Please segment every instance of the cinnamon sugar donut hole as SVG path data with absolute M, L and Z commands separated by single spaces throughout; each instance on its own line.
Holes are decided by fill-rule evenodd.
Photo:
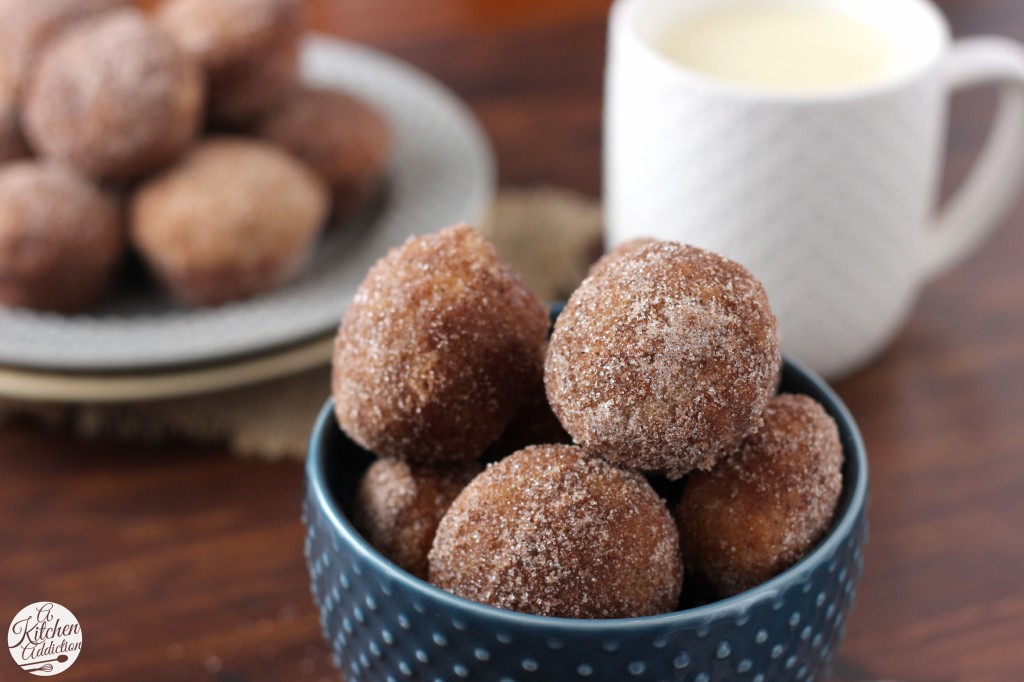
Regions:
M 774 318 L 762 285 L 740 265 L 714 253 L 672 242 L 656 242 L 609 259 L 575 291 L 556 322 L 547 354 L 545 377 L 548 400 L 563 426 L 587 452 L 626 467 L 677 479 L 694 469 L 709 469 L 725 455 L 736 450 L 746 436 L 760 426 L 762 410 L 773 392 L 773 383 L 781 361 Z
M 137 10 L 123 9 L 80 22 L 53 41 L 41 55 L 30 80 L 24 104 L 23 125 L 30 144 L 39 154 L 66 163 L 85 175 L 103 181 L 128 182 L 175 159 L 192 141 L 200 127 L 204 94 L 202 74 L 197 64 L 177 47 L 170 38 Z
M 353 506 L 353 523 L 371 545 L 403 569 L 426 581 L 428 573 L 428 554 L 439 522 L 451 503 L 468 483 L 481 471 L 481 465 L 474 463 L 437 467 L 413 464 L 391 459 L 379 459 L 370 466 L 361 478 Z
M 0 80 L 6 79 L 10 81 L 15 93 L 19 93 L 27 79 L 37 57 L 46 43 L 80 20 L 129 4 L 129 0 L 0 0 Z
M 215 123 L 238 126 L 250 123 L 279 106 L 299 83 L 298 51 L 303 24 L 300 0 L 168 0 L 158 10 L 157 19 L 175 38 L 184 49 L 199 60 L 205 69 L 209 80 L 209 115 Z
M 341 322 L 336 341 L 333 362 L 333 393 L 338 424 L 353 441 L 381 456 L 428 464 L 475 460 L 506 428 L 530 387 L 540 382 L 548 320 L 547 309 L 477 230 L 461 224 L 427 236 L 410 238 L 372 266 Z
M 466 487 L 442 518 L 429 557 L 431 583 L 464 598 L 506 609 L 546 616 L 574 618 L 625 618 L 651 615 L 673 611 L 680 595 L 682 571 L 678 534 L 667 507 L 642 476 L 588 456 L 573 445 L 545 445 L 526 448 L 489 467 Z
M 803 395 L 780 395 L 769 402 L 764 414 L 764 427 L 745 441 L 739 452 L 723 461 L 713 471 L 691 473 L 676 511 L 687 566 L 716 588 L 721 596 L 733 595 L 766 581 L 803 557 L 828 530 L 841 492 L 843 454 L 836 424 L 818 403 Z
M 0 300 L 7 305 L 62 312 L 80 312 L 91 308 L 101 300 L 112 282 L 125 248 L 124 228 L 119 207 L 115 200 L 87 181 L 63 167 L 44 162 L 21 161 L 0 167 Z
M 131 236 L 134 244 L 155 275 L 175 299 L 188 306 L 210 306 L 272 290 L 299 274 L 309 260 L 330 206 L 326 187 L 308 168 L 281 150 L 256 140 L 224 137 L 208 139 L 194 148 L 175 165 L 141 185 L 131 202 Z
M 334 218 L 344 219 L 357 214 L 365 208 L 377 193 L 385 176 L 393 144 L 390 126 L 384 116 L 368 103 L 353 95 L 334 90 L 302 87 L 293 93 L 284 105 L 269 115 L 253 131 L 289 151 L 310 165 L 332 188 Z

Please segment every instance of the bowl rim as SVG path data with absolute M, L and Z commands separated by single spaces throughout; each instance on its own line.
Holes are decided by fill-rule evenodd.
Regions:
M 785 586 L 805 580 L 815 567 L 837 552 L 839 544 L 857 532 L 856 526 L 866 507 L 868 487 L 868 465 L 865 447 L 860 432 L 849 410 L 835 392 L 822 378 L 799 363 L 784 356 L 783 365 L 813 385 L 829 405 L 829 411 L 838 415 L 841 429 L 847 429 L 854 451 L 843 454 L 852 458 L 853 488 L 841 513 L 826 536 L 802 559 L 771 579 L 749 590 L 702 606 L 650 616 L 608 619 L 578 619 L 527 614 L 478 603 L 447 592 L 403 570 L 371 546 L 353 526 L 327 487 L 323 442 L 328 429 L 337 427 L 333 407 L 333 398 L 328 397 L 312 429 L 306 465 L 308 493 L 339 535 L 342 542 L 377 571 L 415 593 L 441 603 L 444 607 L 516 628 L 535 627 L 577 635 L 584 634 L 607 635 L 628 628 L 702 626 L 712 620 L 745 612 L 756 603 L 772 600 L 781 595 Z

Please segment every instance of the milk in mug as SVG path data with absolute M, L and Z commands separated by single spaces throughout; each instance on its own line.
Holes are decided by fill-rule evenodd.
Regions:
M 849 15 L 818 6 L 751 2 L 728 5 L 700 13 L 666 29 L 657 47 L 663 54 L 686 68 L 735 84 L 785 92 L 823 92 L 860 87 L 886 78 L 899 70 L 903 61 L 898 44 L 891 36 Z

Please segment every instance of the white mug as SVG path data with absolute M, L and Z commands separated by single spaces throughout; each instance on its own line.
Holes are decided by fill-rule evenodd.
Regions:
M 1024 171 L 1024 47 L 1003 37 L 978 37 L 953 43 L 945 17 L 927 0 L 761 0 L 837 8 L 899 39 L 913 57 L 905 70 L 865 87 L 818 94 L 775 93 L 717 81 L 690 70 L 660 54 L 655 46 L 666 28 L 726 0 L 616 0 L 611 11 L 605 102 L 604 176 L 608 246 L 641 236 L 680 241 L 719 252 L 742 263 L 764 282 L 779 323 L 783 350 L 831 379 L 846 375 L 874 357 L 900 329 L 923 283 L 967 253 L 1002 218 L 1015 199 Z M 1001 87 L 1001 107 L 986 146 L 970 176 L 941 213 L 936 210 L 950 96 L 958 88 L 990 82 Z

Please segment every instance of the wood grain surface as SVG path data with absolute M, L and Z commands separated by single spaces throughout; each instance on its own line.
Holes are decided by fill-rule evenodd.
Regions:
M 301 465 L 231 460 L 221 448 L 166 444 L 150 447 L 81 442 L 70 435 L 14 426 L 0 429 L 0 623 L 31 602 L 52 599 L 70 608 L 83 624 L 84 652 L 62 679 L 74 682 L 117 680 L 334 681 L 307 586 L 299 511 L 303 486 Z M 1018 205 L 1003 227 L 974 257 L 927 287 L 906 329 L 875 365 L 837 386 L 859 421 L 871 456 L 873 497 L 866 572 L 835 678 L 844 682 L 882 678 L 915 682 L 1013 682 L 1024 679 L 1024 205 Z M 494 140 L 505 185 L 559 184 L 595 195 L 599 192 L 601 95 L 606 3 L 593 0 L 322 0 L 309 4 L 315 28 L 387 49 L 438 77 L 469 102 Z M 959 35 L 997 32 L 1024 40 L 1024 4 L 1017 0 L 948 0 L 942 4 Z M 993 96 L 982 91 L 957 102 L 951 131 L 949 187 L 965 173 L 988 125 Z M 30 679 L 0 654 L 0 682 Z

